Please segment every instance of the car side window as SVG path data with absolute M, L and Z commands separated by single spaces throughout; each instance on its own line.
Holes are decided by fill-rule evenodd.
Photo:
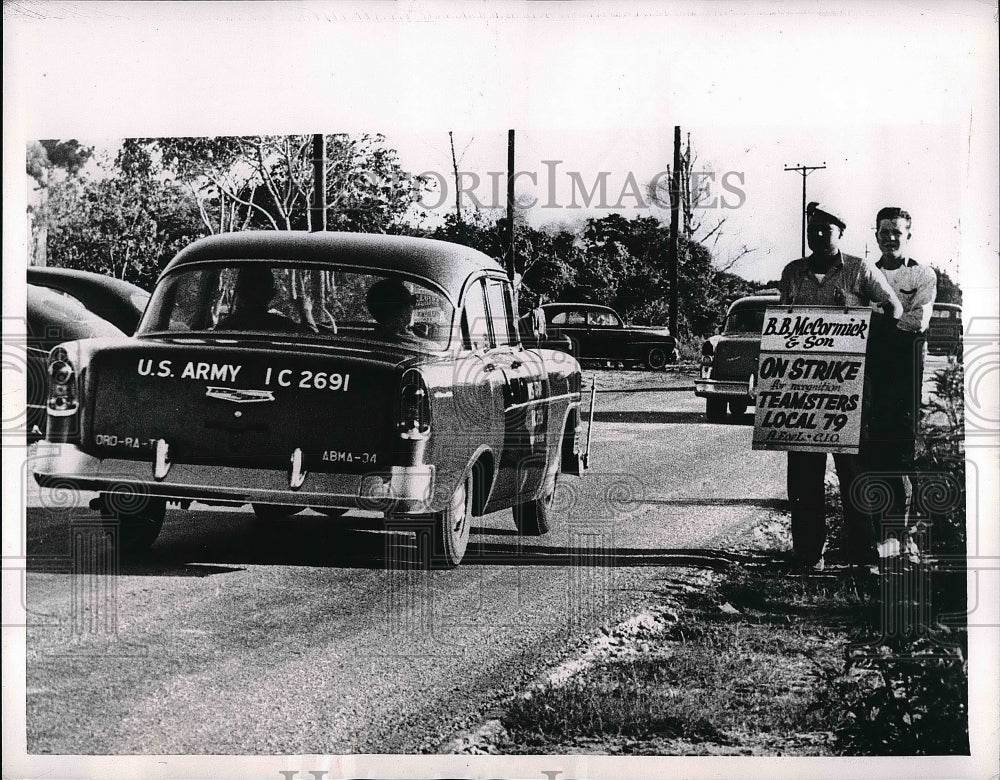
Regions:
M 513 309 L 511 295 L 506 284 L 498 280 L 491 279 L 486 282 L 489 308 L 496 344 L 505 346 L 518 343 L 514 324 Z
M 486 302 L 484 285 L 482 280 L 477 280 L 468 288 L 463 307 L 463 335 L 467 347 L 474 349 L 480 349 L 492 346 L 489 327 L 489 317 Z
M 579 325 L 583 325 L 587 322 L 585 315 L 582 311 L 574 310 L 561 313 L 553 318 L 553 323 L 556 324 Z
M 588 314 L 590 324 L 606 327 L 621 327 L 621 322 L 617 316 L 609 312 L 594 311 Z

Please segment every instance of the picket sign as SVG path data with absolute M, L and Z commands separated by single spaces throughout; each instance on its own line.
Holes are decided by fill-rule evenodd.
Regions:
M 858 454 L 861 438 L 865 355 L 870 333 L 871 309 L 866 307 L 777 306 L 766 309 L 756 379 L 756 407 L 753 449 Z

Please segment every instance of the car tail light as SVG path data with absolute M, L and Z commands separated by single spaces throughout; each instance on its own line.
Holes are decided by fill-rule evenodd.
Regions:
M 709 379 L 711 376 L 712 366 L 714 359 L 714 351 L 709 343 L 706 342 L 703 346 L 702 350 L 701 367 L 701 379 Z
M 57 347 L 50 353 L 48 366 L 49 382 L 49 389 L 47 405 L 48 414 L 52 416 L 63 417 L 76 414 L 79 407 L 79 401 L 76 371 L 65 350 Z
M 424 439 L 429 435 L 431 424 L 431 415 L 428 389 L 424 380 L 419 371 L 411 369 L 404 374 L 400 387 L 397 427 L 400 437 L 404 439 Z

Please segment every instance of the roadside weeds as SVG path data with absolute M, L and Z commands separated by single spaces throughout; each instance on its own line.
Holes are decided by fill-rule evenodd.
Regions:
M 792 573 L 783 554 L 757 549 L 728 554 L 729 565 L 720 572 L 685 566 L 670 570 L 644 611 L 594 634 L 584 649 L 550 669 L 529 688 L 503 702 L 476 730 L 456 736 L 441 752 L 510 754 L 733 755 L 793 756 L 963 754 L 968 752 L 966 642 L 964 627 L 948 622 L 964 612 L 964 573 L 927 563 L 901 562 L 878 578 L 835 564 L 822 573 Z M 780 517 L 750 530 L 750 543 L 773 542 L 785 534 Z
M 479 729 L 456 737 L 442 752 L 461 753 L 548 754 L 583 753 L 642 755 L 765 755 L 776 756 L 960 754 L 966 752 L 964 635 L 941 624 L 914 644 L 910 638 L 886 636 L 879 622 L 885 600 L 859 600 L 852 579 L 843 572 L 788 576 L 777 562 L 751 570 L 734 566 L 727 572 L 677 571 L 658 603 L 635 617 L 597 633 L 584 652 L 553 669 L 528 690 L 507 700 Z

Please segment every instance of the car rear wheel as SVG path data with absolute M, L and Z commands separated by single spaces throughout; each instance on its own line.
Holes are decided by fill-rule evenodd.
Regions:
M 660 370 L 664 369 L 667 363 L 667 353 L 665 349 L 661 347 L 653 347 L 647 352 L 646 359 L 646 364 L 649 369 L 654 370 Z
M 551 483 L 538 498 L 513 506 L 513 518 L 519 534 L 523 536 L 539 536 L 547 533 L 550 526 L 550 517 L 558 475 L 558 471 Z
M 737 400 L 730 400 L 728 403 L 730 414 L 735 418 L 742 418 L 746 413 L 748 406 L 748 402 Z
M 132 494 L 100 493 L 100 512 L 106 528 L 114 531 L 116 545 L 121 553 L 137 553 L 148 549 L 156 540 L 162 528 L 166 509 L 166 499 L 139 497 Z
M 473 491 L 473 471 L 470 470 L 451 498 L 448 508 L 433 515 L 432 541 L 433 539 L 431 565 L 435 568 L 454 568 L 462 561 L 468 544 L 471 526 Z
M 706 418 L 712 422 L 718 422 L 724 420 L 726 412 L 727 402 L 725 398 L 711 397 L 706 398 Z

